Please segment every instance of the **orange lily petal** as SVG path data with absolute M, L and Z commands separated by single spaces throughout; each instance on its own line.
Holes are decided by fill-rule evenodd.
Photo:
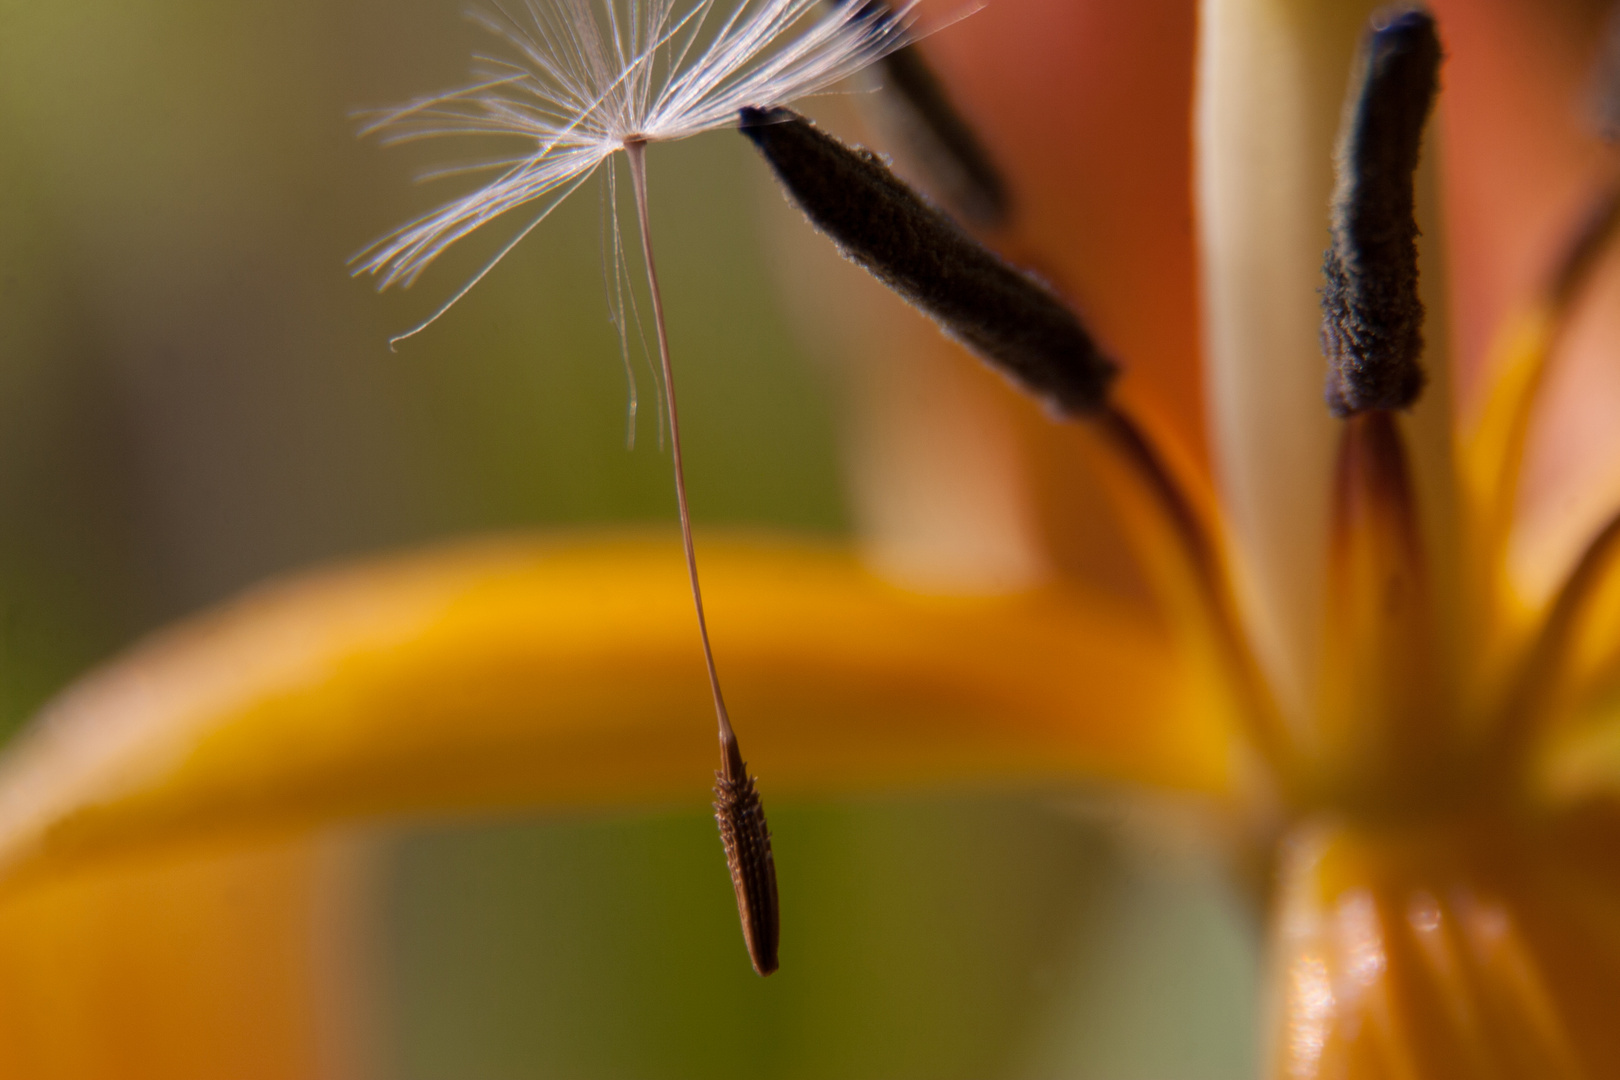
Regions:
M 0 902 L 0 1075 L 35 1080 L 218 1080 L 285 1080 L 348 1075 L 361 1062 L 344 1014 L 356 1004 L 345 991 L 360 970 L 355 931 L 366 862 L 351 841 L 327 838 L 215 850 L 80 873 Z
M 0 871 L 13 878 L 83 857 L 176 836 L 316 824 L 358 816 L 506 805 L 590 804 L 702 797 L 716 763 L 710 707 L 678 548 L 668 543 L 624 539 L 587 545 L 514 540 L 474 544 L 285 582 L 159 636 L 65 694 L 0 769 Z M 911 594 L 883 583 L 837 552 L 779 545 L 701 542 L 700 549 L 715 648 L 741 738 L 768 798 L 799 791 L 998 779 L 1113 777 L 1219 794 L 1228 787 L 1231 746 L 1219 691 L 1157 627 L 1069 588 L 996 599 L 948 599 Z
M 1460 397 L 1482 421 L 1482 432 L 1508 429 L 1501 419 L 1528 426 L 1514 435 L 1522 456 L 1523 491 L 1514 506 L 1513 582 L 1539 602 L 1557 587 L 1558 580 L 1620 498 L 1615 415 L 1620 388 L 1612 360 L 1617 328 L 1615 296 L 1620 284 L 1612 254 L 1600 259 L 1585 297 L 1561 316 L 1557 363 L 1539 388 L 1535 419 L 1517 418 L 1500 406 L 1517 392 L 1496 382 L 1521 377 L 1519 366 L 1503 359 L 1525 351 L 1513 341 L 1535 335 L 1549 278 L 1613 186 L 1617 160 L 1589 123 L 1592 65 L 1603 39 L 1604 4 L 1524 4 L 1513 0 L 1435 0 L 1450 51 L 1441 103 L 1446 160 L 1467 165 L 1447 170 L 1447 229 L 1453 255 Z M 1486 483 L 1508 475 L 1487 459 Z
M 1448 168 L 1445 185 L 1448 243 L 1454 255 L 1451 270 L 1461 400 L 1474 408 L 1488 391 L 1498 339 L 1514 313 L 1539 293 L 1605 172 L 1602 147 L 1587 124 L 1583 109 L 1604 15 L 1603 5 L 1560 3 L 1527 5 L 1519 0 L 1433 0 L 1448 50 L 1439 107 L 1446 160 L 1462 167 Z
M 1620 1066 L 1620 1031 L 1612 1022 L 1612 1006 L 1620 992 L 1620 876 L 1612 856 L 1620 837 L 1620 815 L 1610 812 L 1546 825 L 1477 822 L 1467 829 L 1442 827 L 1398 835 L 1359 832 L 1325 822 L 1302 828 L 1287 845 L 1274 930 L 1271 1039 L 1274 1074 L 1299 1080 L 1439 1077 L 1542 1080 L 1615 1075 Z

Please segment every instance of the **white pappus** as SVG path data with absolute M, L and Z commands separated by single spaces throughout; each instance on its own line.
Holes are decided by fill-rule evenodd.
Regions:
M 479 163 L 437 170 L 423 179 L 492 171 L 496 178 L 385 235 L 350 260 L 354 273 L 376 275 L 379 289 L 410 286 L 452 244 L 510 212 L 539 203 L 505 246 L 428 319 L 390 341 L 394 344 L 423 330 L 453 306 L 560 203 L 616 153 L 646 143 L 677 140 L 735 125 L 740 108 L 781 105 L 825 90 L 905 44 L 915 1 L 858 0 L 828 6 L 817 0 L 562 0 L 522 0 L 521 17 L 501 8 L 470 15 L 514 49 L 512 57 L 478 57 L 472 84 L 371 115 L 361 134 L 380 134 L 385 144 L 457 135 L 507 136 L 524 141 L 520 152 Z

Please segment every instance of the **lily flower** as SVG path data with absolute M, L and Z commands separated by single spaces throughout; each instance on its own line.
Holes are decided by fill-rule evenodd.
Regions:
M 1588 492 L 1572 498 L 1562 464 L 1602 438 L 1579 429 L 1586 360 L 1613 344 L 1580 304 L 1599 284 L 1616 211 L 1601 147 L 1566 120 L 1587 23 L 1526 5 L 1437 2 L 1441 134 L 1425 143 L 1415 187 L 1425 346 L 1419 370 L 1408 304 L 1397 346 L 1363 350 L 1368 291 L 1404 271 L 1371 257 L 1360 193 L 1394 182 L 1372 166 L 1412 158 L 1428 101 L 1385 86 L 1388 34 L 1429 18 L 1333 0 L 1165 0 L 1135 5 L 1042 4 L 984 12 L 982 31 L 936 42 L 942 71 L 1007 172 L 1008 216 L 975 268 L 1044 312 L 1079 309 L 1122 373 L 1114 388 L 1097 353 L 1077 389 L 958 312 L 924 272 L 910 273 L 815 201 L 776 138 L 829 155 L 850 154 L 786 115 L 756 115 L 750 131 L 811 217 L 849 252 L 1072 420 L 987 382 L 972 393 L 1003 420 L 1027 494 L 1019 588 L 931 591 L 880 576 L 854 552 L 718 537 L 705 545 L 705 596 L 733 707 L 749 716 L 752 750 L 775 795 L 957 783 L 1112 784 L 1192 798 L 1267 922 L 1267 1073 L 1287 1077 L 1596 1077 L 1620 1074 L 1620 725 L 1615 718 L 1620 531 L 1601 461 L 1572 471 Z M 120 1075 L 118 1015 L 169 1028 L 196 1022 L 129 991 L 165 964 L 217 1022 L 190 1045 L 200 1074 L 273 1037 L 269 1076 L 319 1069 L 302 990 L 314 977 L 276 944 L 321 933 L 310 905 L 332 856 L 315 836 L 342 823 L 493 808 L 594 806 L 679 798 L 705 786 L 708 694 L 694 655 L 686 580 L 672 543 L 620 538 L 480 540 L 277 583 L 143 643 L 51 704 L 0 767 L 0 1056 L 18 1075 Z M 1076 93 L 1106 76 L 1142 96 L 1138 115 Z M 939 214 L 875 171 L 868 184 L 931 229 Z M 1331 404 L 1323 402 L 1321 264 L 1329 243 Z M 227 1000 L 209 964 L 242 966 L 266 977 Z M 1070 205 L 1076 197 L 1136 188 L 1153 198 Z M 928 345 L 941 369 L 965 362 L 957 346 Z M 1068 62 L 1101 29 L 1095 67 Z M 1411 106 L 1392 126 L 1377 118 L 1387 99 Z M 909 542 L 891 518 L 890 553 Z

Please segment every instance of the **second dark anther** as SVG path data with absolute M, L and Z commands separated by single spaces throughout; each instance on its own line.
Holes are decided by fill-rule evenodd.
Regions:
M 1330 408 L 1341 417 L 1369 409 L 1402 409 L 1417 400 L 1426 379 L 1421 367 L 1424 310 L 1418 291 L 1414 179 L 1424 127 L 1435 95 L 1441 51 L 1433 20 L 1425 11 L 1412 10 L 1385 17 L 1370 30 L 1364 40 L 1337 156 L 1338 181 L 1332 207 L 1332 241 L 1324 260 L 1322 345 L 1330 366 L 1326 396 Z

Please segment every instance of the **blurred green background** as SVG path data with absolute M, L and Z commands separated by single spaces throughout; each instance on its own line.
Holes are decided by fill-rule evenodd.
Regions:
M 673 495 L 644 377 L 639 443 L 625 449 L 626 385 L 603 291 L 601 198 L 587 186 L 435 328 L 390 354 L 385 341 L 434 309 L 492 249 L 483 239 L 443 260 L 413 293 L 378 296 L 344 269 L 353 251 L 451 192 L 407 182 L 444 147 L 379 148 L 356 139 L 350 112 L 458 84 L 484 38 L 451 0 L 295 0 L 239 6 L 204 0 L 0 0 L 0 725 L 10 732 L 65 681 L 146 631 L 267 576 L 315 562 L 480 530 L 660 522 L 673 529 Z M 377 915 L 378 1072 L 400 1078 L 781 1076 L 1222 1078 L 1252 1075 L 1256 949 L 1246 917 L 1209 866 L 1171 846 L 1143 845 L 1128 806 L 1078 813 L 1049 797 L 969 793 L 772 807 L 784 900 L 784 971 L 763 983 L 748 971 L 713 824 L 701 808 L 608 819 L 491 822 L 420 829 L 389 842 Z M 835 386 L 788 331 L 760 245 L 760 208 L 777 197 L 741 139 L 721 134 L 653 151 L 655 225 L 679 366 L 694 515 L 700 521 L 836 534 L 848 529 L 836 450 Z

